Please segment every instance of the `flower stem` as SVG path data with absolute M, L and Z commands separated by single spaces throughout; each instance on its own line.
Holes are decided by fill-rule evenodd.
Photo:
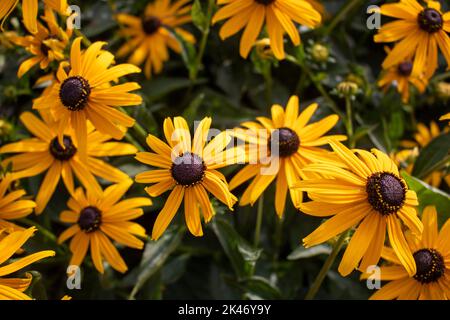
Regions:
M 321 269 L 318 275 L 311 286 L 306 295 L 305 300 L 313 300 L 321 286 L 325 277 L 332 266 L 347 237 L 348 232 L 343 232 L 338 239 L 334 245 L 331 253 L 328 257 Z
M 344 20 L 348 13 L 360 4 L 361 0 L 349 0 L 340 10 L 334 17 L 327 27 L 325 28 L 324 32 L 324 36 L 328 36 L 334 29 L 337 25 L 337 24 L 343 20 Z
M 346 125 L 347 133 L 349 140 L 349 144 L 350 148 L 354 148 L 355 144 L 354 137 L 353 123 L 352 108 L 351 98 L 348 96 L 345 97 L 346 113 Z
M 199 70 L 205 51 L 210 31 L 210 28 L 213 11 L 214 5 L 214 0 L 209 0 L 207 9 L 206 18 L 207 24 L 205 24 L 205 27 L 202 33 L 202 37 L 201 38 L 198 52 L 195 60 L 195 64 L 190 75 L 191 82 L 195 82 L 197 79 Z
M 260 240 L 261 229 L 262 223 L 263 214 L 264 198 L 264 194 L 262 194 L 258 200 L 257 211 L 257 216 L 255 232 L 254 237 L 254 246 L 257 247 L 258 247 Z

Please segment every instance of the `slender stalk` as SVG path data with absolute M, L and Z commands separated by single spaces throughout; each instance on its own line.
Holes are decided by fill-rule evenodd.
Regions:
M 334 17 L 329 24 L 325 29 L 324 34 L 326 36 L 330 34 L 334 29 L 337 25 L 340 22 L 345 19 L 345 18 L 349 12 L 362 3 L 362 0 L 349 0 Z
M 262 223 L 263 214 L 264 198 L 264 194 L 262 194 L 258 200 L 257 209 L 257 216 L 255 232 L 254 237 L 254 246 L 257 247 L 258 247 L 260 240 L 261 229 Z
M 318 275 L 311 286 L 306 295 L 305 300 L 313 300 L 321 286 L 328 272 L 332 266 L 347 237 L 348 232 L 343 232 L 338 239 L 334 245 L 331 253 L 328 257 L 321 269 Z
M 352 109 L 352 105 L 351 98 L 347 96 L 345 97 L 346 113 L 346 124 L 347 134 L 349 138 L 349 144 L 350 148 L 354 148 L 355 144 L 354 137 L 353 122 Z
M 214 0 L 209 0 L 208 3 L 206 18 L 207 18 L 207 25 L 205 25 L 205 29 L 203 30 L 198 52 L 196 58 L 195 62 L 195 66 L 192 71 L 190 75 L 191 81 L 194 82 L 197 80 L 198 75 L 201 63 L 202 63 L 203 58 L 206 48 L 207 42 L 210 32 L 210 28 L 213 11 L 214 5 Z
M 93 43 L 78 29 L 74 28 L 73 31 L 77 37 L 82 37 L 82 41 L 85 46 L 88 47 Z
M 417 177 L 420 179 L 424 179 L 425 178 L 435 171 L 439 171 L 443 169 L 450 164 L 450 156 L 448 156 L 443 159 L 435 164 L 426 171 L 420 174 L 421 175 Z
M 272 70 L 271 65 L 269 65 L 264 73 L 265 84 L 266 90 L 266 102 L 269 107 L 272 103 L 272 91 L 273 81 L 271 72 Z

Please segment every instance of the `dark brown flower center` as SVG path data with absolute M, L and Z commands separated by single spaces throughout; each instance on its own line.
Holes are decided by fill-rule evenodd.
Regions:
M 80 213 L 80 214 L 79 218 L 77 222 L 81 230 L 82 230 L 87 233 L 89 233 L 95 231 L 100 227 L 101 223 L 101 212 L 98 208 L 91 206 L 84 208 Z
M 64 146 L 61 146 L 61 145 L 58 138 L 57 137 L 52 140 L 50 144 L 50 149 L 49 147 L 50 152 L 54 158 L 61 161 L 65 161 L 69 160 L 76 154 L 77 150 L 70 136 L 64 134 L 63 138 L 63 142 Z
M 91 92 L 91 88 L 87 80 L 79 76 L 72 76 L 74 77 L 67 78 L 61 85 L 59 96 L 62 103 L 67 108 L 72 111 L 78 111 L 84 109 L 87 103 L 89 96 Z
M 275 0 L 254 0 L 258 3 L 264 5 L 268 5 L 272 4 Z
M 368 200 L 372 207 L 383 215 L 388 215 L 396 212 L 403 206 L 406 195 L 406 184 L 398 177 L 392 173 L 384 172 L 373 173 L 368 179 L 366 186 L 366 191 L 368 195 Z
M 158 31 L 159 29 L 162 25 L 162 23 L 160 19 L 154 16 L 151 16 L 143 18 L 142 23 L 142 27 L 144 31 L 147 35 L 151 35 Z
M 429 33 L 434 33 L 442 29 L 443 27 L 443 18 L 440 12 L 432 8 L 427 8 L 420 13 L 418 17 L 418 22 L 421 29 Z
M 403 62 L 398 65 L 397 70 L 400 75 L 403 76 L 407 77 L 411 75 L 413 67 L 413 65 L 411 62 L 407 61 L 405 62 Z
M 191 186 L 196 184 L 202 181 L 204 177 L 205 173 L 206 167 L 201 157 L 195 154 L 187 152 L 175 159 L 171 169 L 172 176 L 177 183 L 184 186 Z
M 273 131 L 269 140 L 269 149 L 272 155 L 276 154 L 278 150 L 278 157 L 286 157 L 290 156 L 296 152 L 297 152 L 300 145 L 300 139 L 296 132 L 288 128 L 281 128 Z
M 424 284 L 437 281 L 441 277 L 444 275 L 445 269 L 445 265 L 444 260 L 442 256 L 439 252 L 434 249 L 421 249 L 413 254 L 417 269 L 417 271 L 414 277 L 416 280 Z

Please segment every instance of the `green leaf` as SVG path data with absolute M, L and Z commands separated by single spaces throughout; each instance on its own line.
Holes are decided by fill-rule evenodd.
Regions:
M 302 246 L 300 246 L 290 253 L 287 258 L 289 260 L 295 260 L 313 257 L 318 255 L 325 254 L 329 255 L 331 253 L 332 249 L 327 245 L 319 245 L 309 248 L 305 248 Z
M 211 225 L 223 248 L 225 253 L 229 259 L 238 278 L 243 279 L 252 275 L 254 270 L 255 265 L 261 254 L 261 250 L 253 248 L 246 240 L 241 237 L 230 223 L 220 216 L 216 216 Z
M 193 83 L 188 79 L 184 78 L 172 77 L 160 77 L 144 82 L 142 91 L 146 96 L 149 101 L 155 101 L 160 99 L 178 90 L 184 89 L 190 87 Z M 196 81 L 198 84 L 206 82 L 204 79 Z
M 157 242 L 151 240 L 146 244 L 141 262 L 138 268 L 133 273 L 137 276 L 135 284 L 129 298 L 133 299 L 146 282 L 162 267 L 169 256 L 178 246 L 180 244 L 185 232 L 185 227 L 170 227 Z M 133 276 L 132 274 L 124 281 L 132 282 Z
M 411 190 L 415 191 L 417 195 L 419 202 L 419 210 L 422 211 L 424 207 L 431 205 L 435 206 L 438 212 L 438 216 L 440 225 L 442 225 L 446 220 L 450 218 L 450 195 L 440 190 L 429 185 L 422 181 L 417 178 L 411 176 L 404 171 L 402 171 L 402 175 Z
M 195 47 L 192 43 L 186 41 L 183 37 L 173 30 L 172 30 L 168 28 L 167 29 L 176 39 L 179 43 L 181 47 L 181 53 L 182 59 L 185 65 L 189 72 L 190 77 L 192 73 L 196 71 L 197 66 L 196 59 L 197 55 L 197 51 Z
M 198 110 L 199 108 L 202 104 L 205 98 L 205 94 L 203 92 L 199 94 L 190 102 L 190 103 L 187 109 L 183 112 L 183 116 L 186 120 L 189 124 L 190 123 L 196 120 L 196 115 L 198 115 Z
M 254 276 L 243 280 L 239 282 L 241 289 L 246 290 L 245 295 L 254 300 L 257 299 L 266 299 L 268 300 L 281 299 L 282 295 L 279 289 L 271 283 L 265 278 L 258 276 Z
M 449 161 L 448 159 L 450 147 L 450 133 L 446 133 L 439 136 L 434 139 L 424 148 L 420 152 L 419 156 L 415 162 L 413 171 L 413 175 L 420 178 L 425 178 L 429 174 L 434 171 L 433 169 L 444 161 L 444 162 Z
M 204 12 L 203 11 L 199 0 L 195 0 L 192 6 L 191 14 L 193 23 L 200 31 L 204 32 L 207 30 L 208 26 L 208 20 Z

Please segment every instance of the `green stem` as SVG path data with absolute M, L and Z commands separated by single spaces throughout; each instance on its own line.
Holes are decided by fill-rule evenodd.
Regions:
M 329 24 L 325 29 L 324 34 L 324 36 L 328 36 L 333 30 L 337 25 L 340 22 L 345 18 L 350 11 L 351 11 L 363 1 L 360 0 L 349 0 L 334 17 Z
M 206 23 L 205 28 L 202 33 L 202 37 L 200 41 L 199 49 L 196 57 L 195 64 L 190 76 L 192 82 L 195 82 L 197 80 L 198 74 L 203 58 L 206 48 L 208 37 L 209 37 L 211 21 L 213 12 L 214 4 L 214 0 L 209 0 L 208 3 L 207 13 L 206 15 L 207 21 L 207 25 Z
M 75 28 L 74 30 L 73 30 L 76 36 L 78 37 L 82 37 L 82 41 L 85 46 L 88 47 L 93 43 L 88 39 L 88 37 L 83 34 L 80 30 Z
M 436 163 L 431 167 L 427 170 L 419 175 L 418 177 L 419 179 L 423 179 L 427 177 L 432 173 L 436 171 L 439 171 L 443 169 L 450 164 L 450 156 L 448 156 Z
M 348 232 L 343 232 L 338 239 L 334 245 L 331 253 L 328 257 L 321 269 L 318 275 L 311 286 L 306 295 L 305 300 L 313 300 L 321 286 L 328 272 L 332 266 L 347 237 Z
M 352 108 L 351 98 L 347 96 L 345 97 L 346 113 L 346 123 L 347 133 L 349 140 L 349 144 L 350 148 L 354 148 L 355 144 L 354 137 L 353 123 Z
M 264 194 L 262 194 L 258 200 L 257 209 L 257 216 L 255 232 L 254 237 L 254 246 L 257 247 L 258 247 L 260 240 L 261 229 L 262 223 L 263 214 L 264 198 Z
M 450 71 L 447 71 L 447 72 L 440 74 L 434 77 L 433 80 L 435 82 L 437 82 L 445 80 L 448 78 L 450 78 Z
M 57 243 L 57 238 L 52 232 L 48 230 L 44 227 L 36 222 L 31 220 L 27 218 L 23 218 L 23 219 L 18 220 L 25 225 L 31 227 L 33 226 L 37 228 L 40 233 L 45 237 L 51 241 Z
M 269 107 L 272 103 L 272 91 L 273 81 L 271 72 L 272 70 L 271 65 L 269 65 L 264 73 L 265 84 L 266 88 L 266 102 Z

